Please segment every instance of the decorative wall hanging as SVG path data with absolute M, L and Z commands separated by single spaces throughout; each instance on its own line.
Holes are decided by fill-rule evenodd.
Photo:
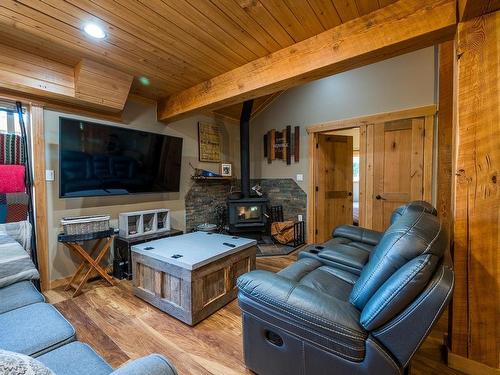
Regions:
M 270 130 L 267 134 L 264 135 L 264 156 L 267 160 L 269 164 L 274 160 L 278 159 L 286 161 L 286 165 L 290 165 L 292 156 L 296 164 L 299 160 L 300 148 L 300 127 L 295 125 L 293 135 L 291 131 L 291 126 L 287 126 L 283 131 L 278 131 L 274 129 Z
M 199 122 L 198 125 L 199 151 L 199 161 L 204 162 L 221 162 L 221 149 L 220 130 L 218 125 L 209 123 Z

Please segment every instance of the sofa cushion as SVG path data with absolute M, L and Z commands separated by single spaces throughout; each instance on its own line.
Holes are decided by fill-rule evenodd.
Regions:
M 369 252 L 351 246 L 339 244 L 332 247 L 326 248 L 318 254 L 319 257 L 327 260 L 361 270 L 367 262 L 369 257 Z
M 367 302 L 388 279 L 403 265 L 420 255 L 431 254 L 441 258 L 446 247 L 446 236 L 438 218 L 428 213 L 421 207 L 412 208 L 408 207 L 406 213 L 386 230 L 381 240 L 372 253 L 369 261 L 362 271 L 351 293 L 350 300 L 359 310 L 363 310 Z
M 362 242 L 354 241 L 348 238 L 340 237 L 335 237 L 325 242 L 320 246 L 322 246 L 326 248 L 330 248 L 340 244 L 347 245 L 367 252 L 371 252 L 373 249 L 375 245 L 370 244 Z
M 378 244 L 383 234 L 384 233 L 380 232 L 353 225 L 340 225 L 333 230 L 332 237 L 334 238 L 339 237 L 349 239 L 349 240 L 374 246 Z
M 299 261 L 291 264 L 277 273 L 279 275 L 293 281 L 299 281 L 306 275 L 310 272 L 322 266 L 322 264 L 320 261 L 313 259 L 302 259 Z
M 355 275 L 360 275 L 362 269 L 368 260 L 370 253 L 357 247 L 351 246 L 352 242 L 349 243 L 350 240 L 340 238 L 336 238 L 328 242 L 330 243 L 337 242 L 328 246 L 314 244 L 306 246 L 298 253 L 298 259 L 309 259 L 318 261 L 324 265 L 330 266 L 337 269 L 341 269 Z M 341 243 L 345 240 L 349 245 Z
M 354 285 L 338 277 L 331 271 L 333 267 L 322 266 L 304 276 L 299 282 L 300 285 L 303 285 L 320 292 L 330 295 L 343 301 L 347 301 L 353 286 Z
M 319 292 L 327 294 L 343 301 L 347 301 L 353 285 L 357 279 L 357 276 L 343 270 L 332 267 L 326 266 L 321 262 L 311 258 L 306 257 L 298 260 L 277 273 L 280 276 L 298 283 L 299 285 L 303 285 Z
M 76 341 L 75 341 L 44 354 L 37 358 L 42 363 L 53 371 L 56 375 L 80 375 L 84 374 L 101 375 L 109 375 L 113 370 L 91 347 L 86 344 Z
M 36 303 L 13 310 L 0 315 L 0 349 L 9 350 L 36 357 L 74 340 L 75 338 L 75 330 L 71 325 L 52 305 L 44 303 Z
M 8 286 L 0 289 L 0 314 L 12 310 L 28 305 L 45 301 L 45 300 L 42 294 L 38 292 L 38 291 L 30 281 L 23 281 Z
M 37 360 L 25 355 L 8 351 L 0 350 L 0 374 L 7 375 L 54 375 L 54 373 Z
M 29 254 L 25 251 L 21 245 L 6 233 L 0 232 L 0 288 L 14 283 L 19 281 L 37 279 L 39 278 L 39 274 L 30 258 Z
M 153 354 L 148 356 L 137 359 L 133 361 L 128 362 L 112 373 L 114 375 L 135 375 L 139 374 L 156 375 L 177 375 L 177 372 L 174 366 L 164 357 L 157 354 Z

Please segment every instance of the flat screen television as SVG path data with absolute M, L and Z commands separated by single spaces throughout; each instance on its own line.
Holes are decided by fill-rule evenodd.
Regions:
M 183 138 L 129 129 L 123 127 L 111 126 L 73 119 L 60 117 L 59 130 L 59 162 L 60 198 L 118 195 L 160 192 L 179 192 L 182 149 Z

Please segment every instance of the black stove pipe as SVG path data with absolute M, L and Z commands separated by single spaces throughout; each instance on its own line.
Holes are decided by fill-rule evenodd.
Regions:
M 250 162 L 249 155 L 250 157 L 249 142 L 249 126 L 252 110 L 253 100 L 248 100 L 243 103 L 240 119 L 240 152 L 241 174 L 241 190 L 243 198 L 250 198 Z

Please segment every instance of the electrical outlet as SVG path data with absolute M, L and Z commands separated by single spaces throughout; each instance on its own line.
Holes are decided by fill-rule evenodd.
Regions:
M 55 174 L 54 170 L 46 170 L 46 178 L 45 176 L 46 181 L 54 181 L 55 179 Z
M 298 222 L 303 221 L 303 215 L 299 214 L 298 217 L 298 221 L 300 221 Z
M 296 181 L 303 181 L 304 177 L 303 178 L 303 174 L 297 174 L 296 177 Z

